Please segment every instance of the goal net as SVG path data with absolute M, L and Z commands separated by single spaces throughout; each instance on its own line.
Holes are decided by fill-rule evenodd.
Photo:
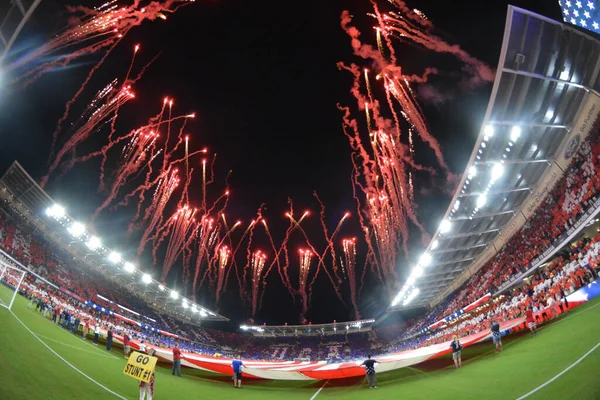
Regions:
M 10 310 L 13 304 L 15 298 L 20 289 L 26 273 L 27 272 L 8 265 L 0 261 L 0 307 L 5 307 Z

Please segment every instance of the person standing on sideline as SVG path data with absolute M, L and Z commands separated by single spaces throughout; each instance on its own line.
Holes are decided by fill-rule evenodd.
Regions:
M 172 350 L 173 356 L 173 360 L 172 375 L 175 375 L 175 371 L 180 378 L 181 375 L 181 352 L 179 348 L 178 349 L 178 344 L 176 343 Z
M 124 332 L 123 339 L 123 345 L 124 353 L 124 357 L 127 358 L 129 357 L 130 349 L 130 338 L 127 332 Z
M 140 400 L 153 400 L 154 391 L 155 375 L 153 372 L 148 383 L 139 380 Z M 155 349 L 149 347 L 148 352 L 148 356 L 155 356 Z
M 94 329 L 94 338 L 93 343 L 94 345 L 98 345 L 99 336 L 100 328 L 98 324 L 96 322 Z
M 536 323 L 534 317 L 533 311 L 530 305 L 527 309 L 526 314 L 526 322 L 527 326 L 530 330 L 530 336 L 532 336 L 537 333 Z
M 366 371 L 366 376 L 369 387 L 370 388 L 377 388 L 377 379 L 374 364 L 379 362 L 375 360 L 371 359 L 371 355 L 368 355 L 367 358 L 361 365 L 365 367 Z
M 500 330 L 500 326 L 498 322 L 496 320 L 492 320 L 491 323 L 491 330 L 493 342 L 496 348 L 495 352 L 498 353 L 502 351 L 503 349 Z
M 461 368 L 462 364 L 461 355 L 462 346 L 459 340 L 459 339 L 458 335 L 455 335 L 453 340 L 450 345 L 450 346 L 452 350 L 452 355 L 456 368 Z
M 109 352 L 111 349 L 113 339 L 113 335 L 112 328 L 109 327 L 107 335 L 107 339 L 106 348 Z
M 243 363 L 239 358 L 240 358 L 239 354 L 238 357 L 232 361 L 232 365 L 234 376 L 234 388 L 241 388 L 242 376 L 242 367 L 245 367 Z

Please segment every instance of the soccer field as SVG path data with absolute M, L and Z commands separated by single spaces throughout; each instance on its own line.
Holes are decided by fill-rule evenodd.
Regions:
M 454 369 L 450 358 L 446 357 L 401 370 L 379 375 L 379 388 L 368 390 L 362 379 L 342 380 L 312 383 L 252 380 L 244 380 L 244 389 L 234 390 L 230 378 L 194 370 L 184 369 L 182 378 L 171 376 L 169 366 L 157 368 L 155 392 L 155 399 L 284 399 L 289 400 L 334 399 L 394 399 L 399 397 L 413 399 L 518 399 L 539 388 L 526 399 L 600 399 L 600 388 L 598 384 L 600 372 L 600 298 L 574 310 L 556 322 L 542 328 L 535 338 L 523 335 L 505 339 L 505 351 L 496 355 L 490 342 L 468 348 L 463 351 L 463 369 Z M 6 309 L 0 307 L 0 399 L 139 399 L 137 382 L 121 373 L 126 362 L 119 348 L 109 352 L 102 346 L 95 346 L 53 324 L 26 307 L 26 300 L 19 296 L 12 307 L 17 319 Z

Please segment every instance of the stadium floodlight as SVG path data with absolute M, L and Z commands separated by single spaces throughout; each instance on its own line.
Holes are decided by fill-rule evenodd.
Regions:
M 241 328 L 239 329 L 246 331 L 250 328 L 249 327 L 245 325 L 243 325 L 239 327 Z
M 500 178 L 503 175 L 504 171 L 504 167 L 503 165 L 499 163 L 495 163 L 492 169 L 492 182 L 494 182 Z
M 143 274 L 142 278 L 142 282 L 146 284 L 150 284 L 152 282 L 152 278 L 149 274 L 145 273 L 147 274 Z
M 459 209 L 461 202 L 460 204 L 460 200 L 456 200 L 456 201 L 453 207 L 453 210 L 456 211 Z
M 416 278 L 418 278 L 422 276 L 424 272 L 424 270 L 421 266 L 417 266 L 412 270 L 412 274 L 410 274 Z
M 432 258 L 430 254 L 429 253 L 425 253 L 420 257 L 419 261 L 419 265 L 425 267 L 429 266 L 431 264 Z
M 488 137 L 488 138 L 493 136 L 494 134 L 494 127 L 491 125 L 487 125 L 484 129 L 484 135 Z
M 115 264 L 120 262 L 121 260 L 121 256 L 118 252 L 114 252 L 114 251 L 109 254 L 108 259 L 110 262 Z
M 207 317 L 208 314 L 206 313 L 207 312 L 201 309 L 200 312 L 201 317 Z
M 102 246 L 102 242 L 101 241 L 98 237 L 94 236 L 90 237 L 86 244 L 86 245 L 89 249 L 93 251 L 101 247 Z
M 434 240 L 431 244 L 430 250 L 434 250 L 439 246 L 439 242 L 438 240 Z
M 514 126 L 511 131 L 510 140 L 515 143 L 520 136 L 521 134 L 521 128 L 518 126 Z
M 130 262 L 126 262 L 124 265 L 124 270 L 129 273 L 134 273 L 135 271 L 135 266 L 131 263 Z
M 410 286 L 415 283 L 415 278 L 413 276 L 409 276 L 409 277 L 406 282 L 407 287 L 408 286 Z
M 444 234 L 450 231 L 451 229 L 451 224 L 449 220 L 443 220 L 440 225 L 439 228 L 440 233 Z
M 468 175 L 472 176 L 470 177 L 475 177 L 477 174 L 477 168 L 475 166 L 471 166 L 468 171 Z
M 170 296 L 172 299 L 176 300 L 180 297 L 179 296 L 178 292 L 174 291 L 171 291 Z
M 182 303 L 183 308 L 188 308 L 188 303 L 186 299 L 184 299 L 183 298 Z
M 485 194 L 481 194 L 477 199 L 476 203 L 476 207 L 480 209 L 481 208 L 486 204 L 487 200 L 487 198 Z
M 85 226 L 79 222 L 75 222 L 71 224 L 72 225 L 68 228 L 68 232 L 75 238 L 78 238 L 82 236 L 85 232 Z
M 161 283 L 160 285 L 159 283 L 158 288 L 160 291 L 164 291 L 165 289 L 165 288 Z
M 50 217 L 52 217 L 56 219 L 59 219 L 64 217 L 66 213 L 64 208 L 58 204 L 54 204 L 46 210 L 46 214 Z

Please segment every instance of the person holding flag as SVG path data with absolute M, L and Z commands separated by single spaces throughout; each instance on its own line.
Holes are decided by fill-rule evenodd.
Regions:
M 232 360 L 232 365 L 234 376 L 233 375 L 234 384 L 234 388 L 241 388 L 242 374 L 242 367 L 245 367 L 243 363 L 239 358 L 240 358 L 239 354 L 236 359 Z

